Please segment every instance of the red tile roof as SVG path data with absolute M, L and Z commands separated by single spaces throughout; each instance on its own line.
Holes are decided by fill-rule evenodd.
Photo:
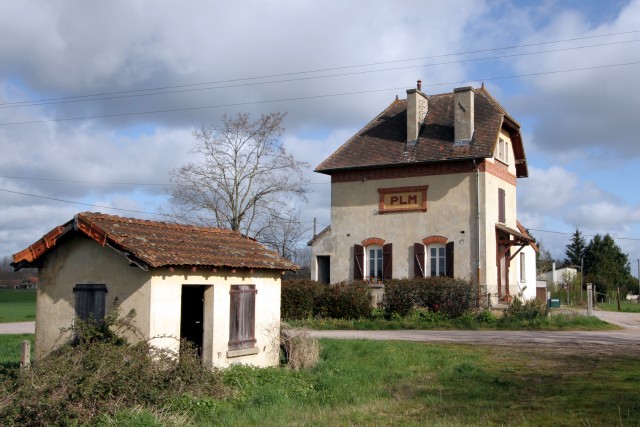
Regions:
M 231 230 L 136 219 L 98 213 L 85 212 L 76 215 L 74 219 L 61 226 L 57 227 L 27 249 L 13 255 L 13 265 L 18 268 L 35 265 L 40 258 L 57 244 L 59 239 L 72 230 L 87 236 L 102 245 L 109 245 L 117 250 L 128 254 L 129 258 L 144 267 L 183 266 L 222 267 L 260 269 L 297 270 L 298 266 L 279 256 L 276 252 L 269 250 L 255 240 Z
M 454 146 L 454 92 L 428 96 L 428 112 L 415 146 L 406 146 L 406 116 L 407 104 L 406 100 L 395 100 L 383 111 L 316 168 L 317 172 L 329 174 L 339 170 L 368 168 L 382 166 L 403 166 L 423 163 L 487 158 L 492 157 L 500 130 L 504 127 L 511 135 L 516 159 L 517 177 L 523 177 L 528 175 L 525 156 L 518 124 L 484 88 L 474 89 L 475 117 L 475 132 L 472 142 L 467 145 Z

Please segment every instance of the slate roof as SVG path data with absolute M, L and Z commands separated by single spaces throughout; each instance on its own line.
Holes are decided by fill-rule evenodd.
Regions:
M 143 268 L 154 267 L 188 266 L 292 270 L 298 270 L 297 266 L 264 246 L 255 240 L 247 237 L 238 232 L 225 229 L 205 227 L 128 218 L 98 213 L 85 212 L 76 215 L 74 219 L 54 229 L 37 242 L 21 252 L 13 255 L 13 265 L 16 269 L 29 266 L 37 265 L 39 259 L 56 245 L 61 238 L 70 232 L 77 232 L 94 240 L 103 246 L 107 245 L 124 254 L 133 262 Z
M 454 92 L 428 96 L 428 110 L 426 118 L 420 130 L 417 143 L 413 146 L 406 143 L 406 119 L 407 101 L 396 99 L 383 111 L 316 168 L 316 172 L 331 174 L 336 171 L 384 166 L 397 166 L 401 165 L 486 158 L 493 157 L 494 149 L 500 130 L 504 127 L 510 134 L 515 155 L 517 176 L 524 177 L 528 174 L 519 125 L 483 87 L 474 90 L 475 116 L 475 131 L 473 139 L 469 145 L 454 146 Z

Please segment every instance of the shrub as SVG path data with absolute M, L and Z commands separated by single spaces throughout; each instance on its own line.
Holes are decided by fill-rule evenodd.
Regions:
M 514 320 L 518 321 L 527 320 L 534 320 L 545 317 L 546 311 L 546 303 L 535 298 L 523 301 L 520 296 L 516 296 L 510 305 L 505 311 L 502 318 L 505 321 L 509 321 Z
M 317 297 L 322 293 L 325 286 L 315 281 L 307 279 L 282 280 L 281 305 L 281 317 L 285 320 L 304 319 L 312 317 L 315 311 Z
M 472 308 L 476 303 L 476 294 L 475 288 L 470 282 L 459 279 L 455 279 L 444 277 L 432 277 L 428 278 L 406 279 L 396 279 L 385 282 L 385 294 L 383 298 L 383 307 L 386 317 L 390 318 L 394 315 L 407 316 L 415 308 L 422 308 L 441 313 L 451 318 L 459 317 Z
M 334 285 L 324 286 L 322 291 L 317 298 L 314 313 L 315 316 L 325 317 L 337 319 L 355 319 L 369 317 L 372 311 L 371 295 L 368 286 L 365 282 L 342 282 Z
M 196 396 L 223 397 L 227 392 L 220 373 L 203 367 L 193 348 L 183 344 L 179 356 L 170 350 L 154 348 L 144 341 L 131 345 L 107 332 L 122 319 L 116 315 L 106 316 L 104 323 L 97 325 L 92 322 L 78 322 L 79 327 L 74 330 L 77 337 L 76 344 L 67 343 L 53 353 L 34 364 L 30 370 L 16 371 L 14 376 L 4 377 L 5 396 L 0 403 L 0 425 L 48 425 L 91 424 L 102 416 L 114 416 L 120 411 L 131 407 L 152 408 L 161 408 L 174 398 L 186 394 Z

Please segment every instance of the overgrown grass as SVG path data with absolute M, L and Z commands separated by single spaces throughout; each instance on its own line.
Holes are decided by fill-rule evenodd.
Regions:
M 589 317 L 577 314 L 553 313 L 548 317 L 540 317 L 532 319 L 510 319 L 504 318 L 490 312 L 483 312 L 476 314 L 468 313 L 458 318 L 450 319 L 440 314 L 416 309 L 411 315 L 404 317 L 396 316 L 390 319 L 386 319 L 379 313 L 375 313 L 370 318 L 350 320 L 346 319 L 327 319 L 319 318 L 299 320 L 294 320 L 287 322 L 293 327 L 302 327 L 321 330 L 398 330 L 405 329 L 428 330 L 456 329 L 469 330 L 614 330 L 620 328 L 594 317 Z
M 104 414 L 94 421 L 101 426 L 217 425 L 232 426 L 257 425 L 462 425 L 637 425 L 640 421 L 640 353 L 637 349 L 602 347 L 585 349 L 579 346 L 538 347 L 532 346 L 479 346 L 355 340 L 321 340 L 321 361 L 313 370 L 293 371 L 280 368 L 257 369 L 244 366 L 234 366 L 223 373 L 223 384 L 235 392 L 224 399 L 184 393 L 172 398 L 161 407 L 130 406 L 110 415 Z
M 621 301 L 620 308 L 621 308 L 620 312 L 625 312 L 640 313 L 640 304 L 635 302 Z M 618 311 L 617 303 L 597 303 L 597 309 L 604 311 Z
M 35 320 L 36 300 L 36 290 L 14 289 L 0 289 L 0 323 L 14 322 L 31 321 Z

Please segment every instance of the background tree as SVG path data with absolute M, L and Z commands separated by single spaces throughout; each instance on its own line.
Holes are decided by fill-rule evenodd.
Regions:
M 271 212 L 268 216 L 268 221 L 264 224 L 263 229 L 260 233 L 260 241 L 277 252 L 283 257 L 293 261 L 295 252 L 299 245 L 306 230 L 305 230 L 300 221 L 299 212 L 282 204 L 279 212 Z
M 309 164 L 297 160 L 285 150 L 279 139 L 283 131 L 281 125 L 285 114 L 278 113 L 264 114 L 254 121 L 248 113 L 240 113 L 232 117 L 224 116 L 221 124 L 205 127 L 193 133 L 195 139 L 194 160 L 170 172 L 170 179 L 173 185 L 170 190 L 173 213 L 184 222 L 232 229 L 259 240 L 269 227 L 277 222 L 276 216 L 297 199 L 305 199 L 306 183 L 303 177 L 303 171 Z
M 577 227 L 572 236 L 571 241 L 566 247 L 566 251 L 565 253 L 566 257 L 564 261 L 564 265 L 577 266 L 581 266 L 581 262 L 586 246 L 585 240 L 582 234 Z
M 589 243 L 585 249 L 584 258 L 585 282 L 593 283 L 600 297 L 607 295 L 611 296 L 615 295 L 616 287 L 621 287 L 623 292 L 626 293 L 633 282 L 630 271 L 630 267 L 627 255 L 623 253 L 612 237 L 608 233 L 603 237 L 597 234 Z

